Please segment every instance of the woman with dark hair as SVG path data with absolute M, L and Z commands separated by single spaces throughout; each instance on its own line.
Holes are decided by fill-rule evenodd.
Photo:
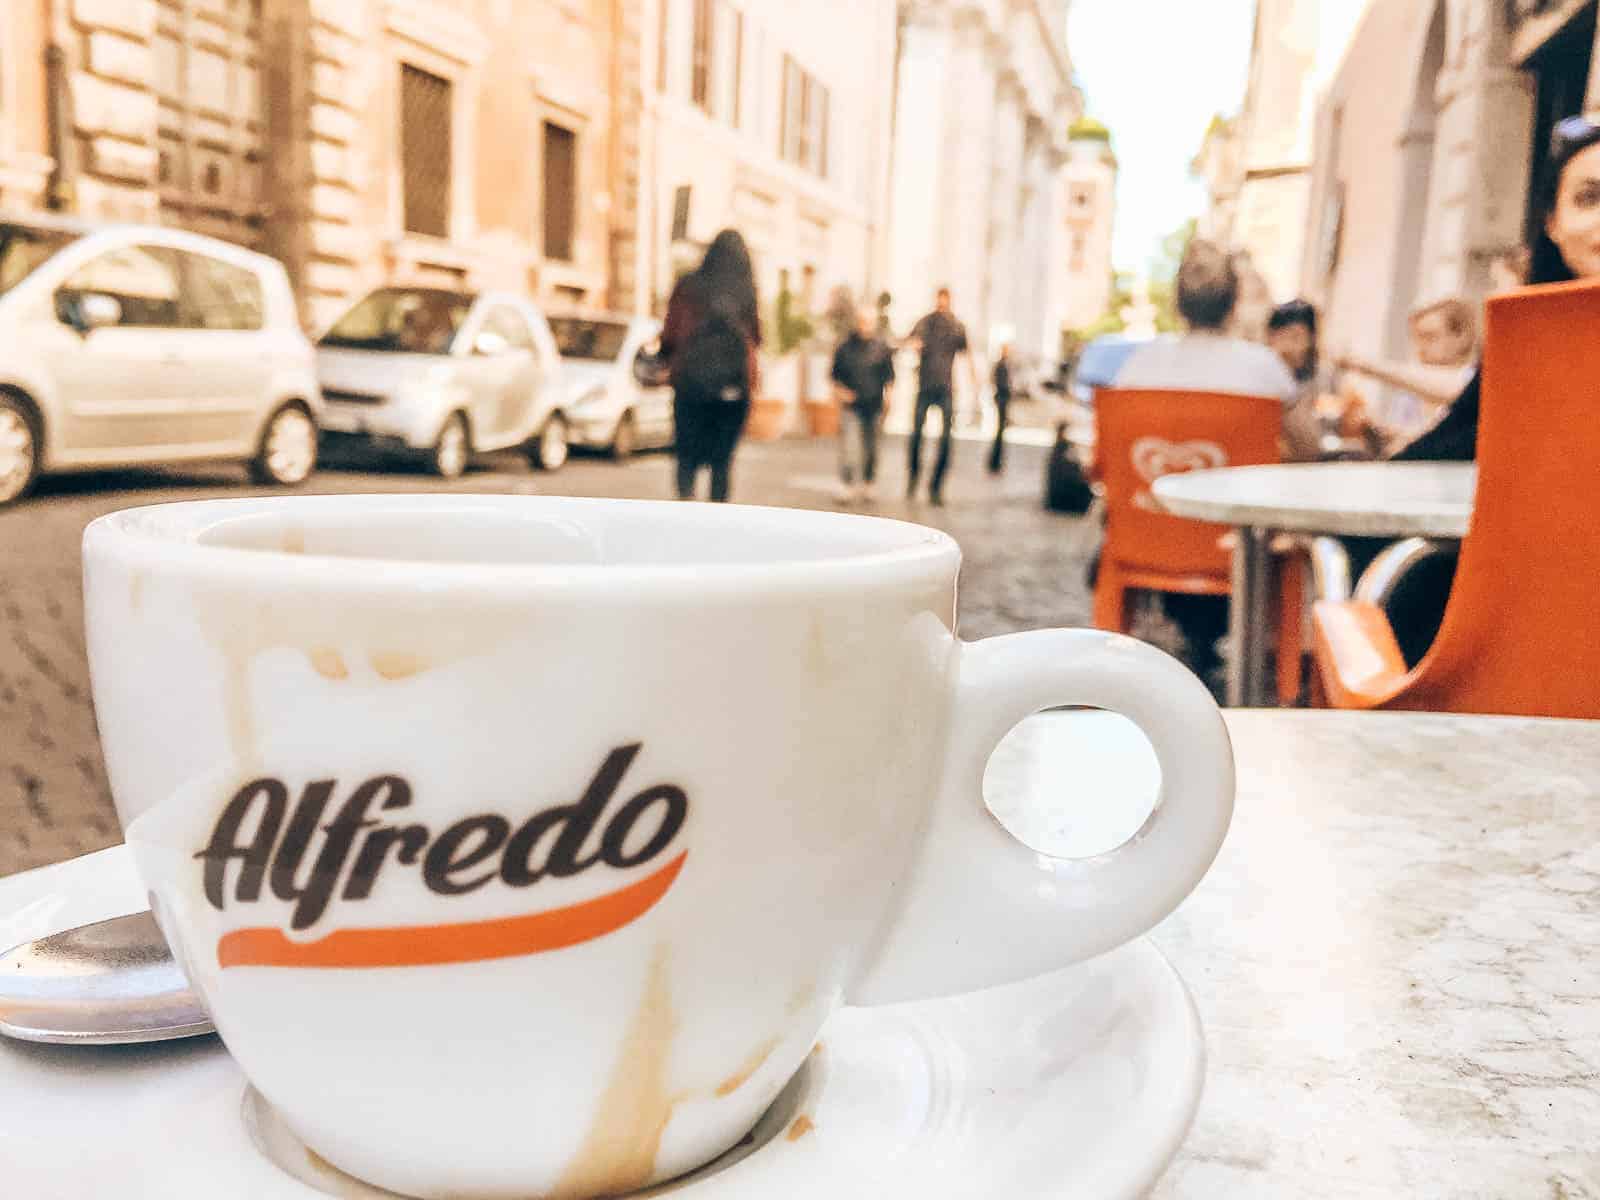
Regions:
M 1536 285 L 1600 277 L 1600 124 L 1581 115 L 1561 120 L 1553 131 L 1547 168 L 1538 198 L 1541 221 L 1531 252 L 1526 284 Z M 1391 456 L 1398 461 L 1471 461 L 1475 458 L 1481 372 L 1481 367 L 1437 424 Z
M 1529 262 L 1526 284 L 1537 285 L 1600 277 L 1600 123 L 1576 115 L 1558 123 L 1553 132 L 1545 177 L 1538 196 L 1541 221 Z M 1448 553 L 1424 560 L 1404 576 L 1388 604 L 1388 614 L 1407 664 L 1414 665 L 1424 656 L 1439 628 L 1455 570 L 1456 556 Z M 1482 366 L 1436 424 L 1392 455 L 1393 461 L 1471 461 L 1475 460 Z M 1379 544 L 1348 540 L 1353 574 L 1371 561 Z
M 750 256 L 741 234 L 728 228 L 717 235 L 698 268 L 679 281 L 669 300 L 659 347 L 673 385 L 677 494 L 680 499 L 693 499 L 700 468 L 710 468 L 712 501 L 729 499 L 732 457 L 746 422 L 759 380 L 758 348 L 761 341 L 758 302 Z

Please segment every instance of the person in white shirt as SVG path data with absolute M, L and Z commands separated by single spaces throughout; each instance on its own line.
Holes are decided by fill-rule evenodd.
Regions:
M 1174 403 L 1184 403 L 1183 393 L 1212 392 L 1272 397 L 1284 404 L 1284 437 L 1286 457 L 1312 459 L 1318 454 L 1316 423 L 1294 418 L 1301 389 L 1281 358 L 1265 346 L 1228 335 L 1226 330 L 1238 299 L 1239 280 L 1232 258 L 1214 243 L 1197 238 L 1190 241 L 1176 276 L 1176 307 L 1187 328 L 1183 334 L 1162 336 L 1135 348 L 1116 374 L 1115 388 L 1174 391 Z M 1163 598 L 1167 614 L 1181 627 L 1189 644 L 1191 667 L 1204 679 L 1221 665 L 1215 644 L 1227 627 L 1227 600 L 1221 597 L 1170 595 Z
M 1226 331 L 1238 300 L 1239 281 L 1232 258 L 1214 243 L 1196 237 L 1187 246 L 1175 280 L 1177 310 L 1187 328 L 1185 333 L 1160 336 L 1134 350 L 1117 373 L 1116 386 L 1126 388 L 1215 392 L 1277 396 L 1291 402 L 1296 391 L 1293 379 L 1279 358 L 1265 346 L 1229 335 Z

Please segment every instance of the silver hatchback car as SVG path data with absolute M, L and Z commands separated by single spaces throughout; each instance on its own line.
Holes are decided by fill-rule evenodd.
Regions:
M 315 467 L 320 400 L 311 345 L 299 327 L 293 294 L 283 266 L 273 259 L 215 239 L 159 227 L 91 224 L 54 217 L 0 218 L 0 505 L 16 500 L 45 472 L 210 460 L 245 460 L 258 482 L 292 486 L 305 480 Z
M 560 403 L 561 358 L 543 314 L 529 301 L 512 293 L 465 293 L 435 288 L 390 286 L 368 293 L 335 322 L 318 342 L 318 372 L 327 403 L 325 426 L 329 442 L 350 441 L 422 455 L 433 472 L 448 479 L 461 475 L 474 453 L 522 447 L 536 467 L 554 471 L 567 461 L 568 418 Z

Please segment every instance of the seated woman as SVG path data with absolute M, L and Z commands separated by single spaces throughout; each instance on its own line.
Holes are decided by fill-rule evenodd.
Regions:
M 1428 301 L 1413 309 L 1408 319 L 1414 361 L 1400 363 L 1341 355 L 1336 362 L 1350 375 L 1364 376 L 1401 391 L 1389 398 L 1382 420 L 1374 421 L 1361 400 L 1345 410 L 1345 423 L 1393 448 L 1408 443 L 1430 428 L 1471 379 L 1477 368 L 1477 336 L 1475 308 L 1457 297 Z
M 1600 124 L 1578 115 L 1558 122 L 1552 136 L 1547 174 L 1540 194 L 1541 227 L 1531 255 L 1526 283 L 1534 285 L 1600 277 Z M 1404 577 L 1389 604 L 1388 615 L 1408 664 L 1413 666 L 1425 654 L 1439 628 L 1454 573 L 1454 554 L 1429 559 Z M 1389 456 L 1391 461 L 1443 461 L 1466 462 L 1475 461 L 1482 370 L 1481 366 L 1436 424 Z M 1353 570 L 1365 564 L 1353 560 Z

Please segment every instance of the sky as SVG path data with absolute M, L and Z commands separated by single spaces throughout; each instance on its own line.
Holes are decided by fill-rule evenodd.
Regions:
M 1075 0 L 1069 12 L 1068 44 L 1089 113 L 1109 126 L 1120 165 L 1114 253 L 1115 268 L 1142 273 L 1159 250 L 1160 240 L 1205 207 L 1204 187 L 1188 171 L 1214 113 L 1237 113 L 1247 85 L 1255 0 Z

